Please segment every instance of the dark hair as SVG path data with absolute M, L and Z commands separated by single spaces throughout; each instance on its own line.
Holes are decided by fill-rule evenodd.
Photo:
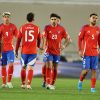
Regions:
M 32 22 L 34 19 L 34 13 L 31 12 L 27 14 L 27 20 L 28 22 Z
M 99 16 L 95 13 L 93 13 L 91 14 L 90 15 L 91 18 L 94 14 L 94 16 Z
M 50 15 L 50 19 L 51 17 L 55 17 L 58 18 L 58 15 L 54 13 L 51 13 Z
M 61 18 L 58 14 L 57 18 L 61 20 Z

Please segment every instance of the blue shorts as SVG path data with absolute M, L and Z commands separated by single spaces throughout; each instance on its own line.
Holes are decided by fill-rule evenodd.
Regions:
M 96 70 L 98 67 L 98 56 L 84 56 L 82 63 L 83 69 L 91 69 Z
M 12 49 L 11 51 L 3 52 L 2 53 L 2 65 L 7 65 L 7 63 L 13 63 L 14 61 L 14 51 Z
M 21 62 L 22 66 L 34 66 L 36 62 L 36 60 L 37 54 L 22 54 L 21 57 Z
M 53 61 L 55 63 L 59 63 L 60 59 L 60 56 L 59 55 L 55 55 L 47 53 L 45 53 L 44 56 L 43 61 L 45 62 L 49 61 Z

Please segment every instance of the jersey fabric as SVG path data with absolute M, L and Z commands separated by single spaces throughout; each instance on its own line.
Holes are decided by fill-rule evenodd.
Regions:
M 13 42 L 14 36 L 17 36 L 18 35 L 18 31 L 15 25 L 11 23 L 8 25 L 1 24 L 0 27 L 0 36 L 2 43 L 2 50 L 3 52 L 10 51 L 14 49 Z
M 98 56 L 84 56 L 82 63 L 83 69 L 88 69 L 86 70 L 90 69 L 95 70 L 98 68 Z
M 18 51 L 19 45 L 18 39 L 19 40 L 23 39 L 22 40 L 22 54 L 37 54 L 37 42 L 40 38 L 40 34 L 39 27 L 35 25 L 32 23 L 28 23 L 24 25 L 20 28 L 17 42 L 16 47 L 16 51 Z
M 81 50 L 83 52 L 84 56 L 97 56 L 98 54 L 98 42 L 100 47 L 100 45 L 99 41 L 100 43 L 100 39 L 98 38 L 100 34 L 100 30 L 99 27 L 96 26 L 84 25 L 81 30 L 78 37 L 78 46 L 79 50 Z
M 47 48 L 46 52 L 50 54 L 59 55 L 60 55 L 60 51 L 61 43 L 62 39 L 67 37 L 68 35 L 65 30 L 62 26 L 58 25 L 54 27 L 50 25 L 47 25 L 44 30 L 44 36 L 45 36 L 47 41 L 46 46 L 47 44 Z
M 7 63 L 13 63 L 14 61 L 14 51 L 12 50 L 10 51 L 2 52 L 2 65 L 7 65 Z

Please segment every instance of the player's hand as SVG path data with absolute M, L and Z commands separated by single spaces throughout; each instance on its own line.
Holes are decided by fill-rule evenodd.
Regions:
M 18 58 L 18 52 L 15 53 L 16 58 Z
M 40 47 L 39 54 L 43 54 L 45 50 L 41 48 Z
M 79 49 L 79 54 L 82 59 L 84 56 L 83 52 L 80 50 Z
M 65 50 L 65 45 L 61 45 L 60 51 L 61 49 L 61 52 L 64 48 Z
M 0 52 L 0 60 L 2 58 L 2 54 Z

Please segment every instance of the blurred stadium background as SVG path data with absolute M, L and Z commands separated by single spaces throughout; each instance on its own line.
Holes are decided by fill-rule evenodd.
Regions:
M 67 63 L 65 62 L 61 62 L 59 66 L 59 73 L 61 74 L 63 73 L 63 76 L 68 75 L 66 76 L 73 77 L 78 77 L 81 69 L 81 65 L 80 60 L 81 60 L 79 56 L 77 50 L 78 52 L 77 45 L 77 39 L 79 31 L 82 26 L 83 25 L 88 23 L 89 14 L 94 12 L 100 15 L 100 0 L 0 0 L 0 14 L 3 14 L 1 13 L 7 11 L 11 12 L 12 16 L 11 15 L 12 21 L 15 25 L 16 24 L 18 28 L 23 24 L 26 22 L 26 14 L 31 11 L 35 13 L 35 22 L 33 22 L 39 26 L 40 26 L 41 32 L 42 32 L 45 25 L 49 23 L 49 15 L 52 13 L 56 13 L 60 15 L 62 19 L 61 22 L 61 24 L 65 27 L 69 34 L 73 42 L 63 51 L 61 55 L 62 55 L 62 60 L 68 61 Z M 41 73 L 41 72 L 40 68 L 43 66 L 40 66 L 42 62 L 42 59 L 43 55 L 39 55 L 38 59 L 39 59 L 37 63 L 35 68 L 39 70 L 39 73 Z M 15 66 L 19 66 L 22 67 L 19 64 L 19 60 L 16 60 L 15 62 Z M 14 71 L 19 72 L 20 70 L 21 69 L 16 67 L 17 70 Z M 0 23 L 2 23 L 2 20 L 0 20 Z M 100 25 L 100 22 L 98 22 L 98 25 Z M 18 72 L 17 75 L 19 74 Z M 97 75 L 100 76 L 99 74 Z M 98 72 L 99 73 L 99 69 Z M 38 73 L 37 71 L 36 73 Z M 63 71 L 62 70 L 63 68 Z

